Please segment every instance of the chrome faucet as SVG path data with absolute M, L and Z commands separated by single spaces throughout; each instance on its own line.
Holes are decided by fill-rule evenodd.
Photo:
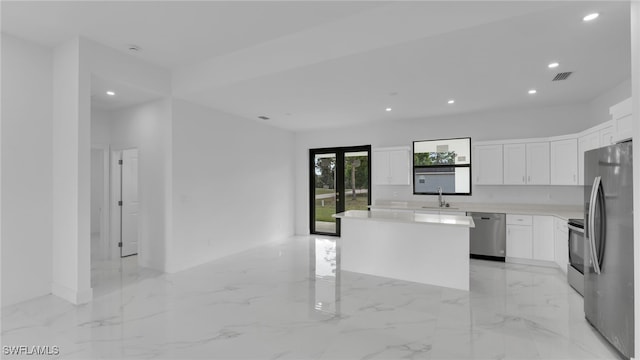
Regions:
M 438 189 L 438 193 L 439 199 L 438 197 L 439 203 L 439 207 L 444 207 L 446 203 L 443 198 L 442 191 L 442 187 L 439 186 Z

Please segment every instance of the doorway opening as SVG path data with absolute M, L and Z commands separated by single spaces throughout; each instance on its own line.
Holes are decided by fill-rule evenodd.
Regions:
M 340 219 L 333 218 L 332 215 L 349 210 L 367 210 L 371 202 L 371 172 L 370 159 L 371 145 L 315 149 L 310 149 L 310 234 L 316 234 L 336 236 L 340 236 Z
M 91 263 L 108 260 L 110 257 L 109 241 L 110 237 L 109 224 L 109 187 L 110 183 L 109 178 L 109 165 L 110 153 L 108 145 L 96 145 L 91 146 L 91 202 L 90 213 L 91 223 L 90 227 L 91 231 Z

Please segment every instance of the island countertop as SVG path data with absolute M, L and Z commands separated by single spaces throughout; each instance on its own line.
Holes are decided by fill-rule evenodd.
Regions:
M 453 226 L 457 226 L 471 228 L 476 227 L 472 218 L 468 216 L 454 215 L 423 214 L 408 212 L 384 212 L 360 210 L 349 210 L 349 211 L 338 213 L 331 216 L 342 219 L 371 220 L 400 223 L 408 223 Z
M 374 205 L 368 206 L 372 210 L 411 211 L 424 211 L 433 210 L 469 212 L 479 212 L 498 213 L 513 214 L 532 215 L 555 216 L 566 221 L 571 218 L 583 219 L 584 215 L 583 210 L 580 206 L 572 205 L 556 205 L 534 204 L 511 204 L 489 203 L 456 203 L 450 207 L 438 207 L 437 203 L 431 202 L 405 201 L 385 200 L 377 200 Z

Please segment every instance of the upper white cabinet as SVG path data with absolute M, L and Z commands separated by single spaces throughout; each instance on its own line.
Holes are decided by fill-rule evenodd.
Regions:
M 632 103 L 631 98 L 629 98 L 615 105 L 610 108 L 610 114 L 612 118 L 613 124 L 615 130 L 615 134 L 614 141 L 617 142 L 627 140 L 632 138 L 633 131 L 632 120 Z
M 598 148 L 600 143 L 600 131 L 593 131 L 581 135 L 578 139 L 578 185 L 584 185 L 584 153 L 587 151 Z
M 373 183 L 376 185 L 410 185 L 411 172 L 410 163 L 410 149 L 403 147 L 396 147 L 392 148 L 382 148 L 374 149 L 372 155 L 372 161 Z
M 526 156 L 527 184 L 534 185 L 548 185 L 550 182 L 550 146 L 549 142 L 526 143 Z
M 502 143 L 497 145 L 482 145 L 474 146 L 474 155 L 473 160 L 475 176 L 475 184 L 490 185 L 503 184 L 503 147 Z
M 551 141 L 550 146 L 551 153 L 550 160 L 550 183 L 553 185 L 578 185 L 578 146 L 576 138 L 569 138 L 571 139 Z
M 600 139 L 599 143 L 599 147 L 601 147 L 615 144 L 616 140 L 615 139 L 615 131 L 614 126 L 615 125 L 611 124 L 610 125 L 605 127 L 600 130 L 599 131 L 599 135 Z
M 549 184 L 549 142 L 531 142 L 533 143 L 511 144 L 506 144 L 503 146 L 504 156 L 504 184 L 519 185 L 523 184 L 536 185 L 540 185 Z
M 474 147 L 475 154 L 474 163 L 475 185 L 494 185 L 498 184 L 515 185 L 584 185 L 584 156 L 587 151 L 621 142 L 632 138 L 632 104 L 630 98 L 610 107 L 610 114 L 612 119 L 576 134 L 547 138 L 489 141 L 476 143 Z
M 504 167 L 503 182 L 506 185 L 517 185 L 526 184 L 526 144 L 505 144 L 503 147 L 503 163 Z

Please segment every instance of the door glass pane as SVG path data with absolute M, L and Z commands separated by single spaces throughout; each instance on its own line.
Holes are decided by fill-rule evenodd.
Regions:
M 345 152 L 344 163 L 344 189 L 345 211 L 352 210 L 367 210 L 369 205 L 368 201 L 369 183 L 369 160 L 367 151 L 362 151 L 358 152 Z
M 336 219 L 331 216 L 336 213 L 336 153 L 329 153 L 327 154 L 316 154 L 314 158 L 315 170 L 315 187 L 314 191 L 315 197 L 315 232 L 320 233 L 336 234 Z

